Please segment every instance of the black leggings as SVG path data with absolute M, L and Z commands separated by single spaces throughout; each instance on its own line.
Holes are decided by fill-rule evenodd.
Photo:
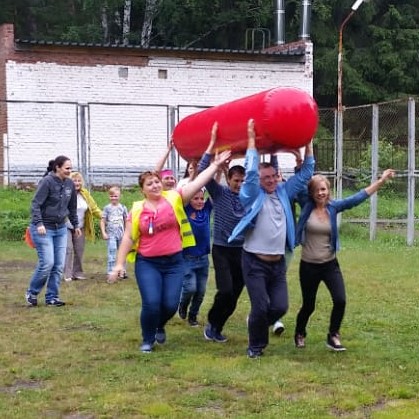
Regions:
M 300 283 L 302 294 L 302 306 L 297 316 L 296 328 L 295 332 L 306 337 L 306 328 L 309 318 L 315 309 L 316 297 L 318 288 L 321 281 L 323 281 L 328 289 L 332 298 L 333 306 L 330 319 L 329 332 L 331 334 L 338 333 L 344 316 L 346 301 L 345 287 L 342 275 L 338 261 L 335 259 L 329 262 L 317 264 L 301 261 L 299 270 L 300 276 Z

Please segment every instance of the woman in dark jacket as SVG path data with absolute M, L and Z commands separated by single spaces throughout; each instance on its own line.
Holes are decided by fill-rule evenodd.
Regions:
M 67 230 L 66 221 L 67 217 L 75 228 L 75 234 L 80 236 L 81 232 L 78 227 L 77 208 L 77 196 L 73 182 L 70 178 L 72 167 L 70 159 L 65 156 L 59 156 L 50 161 L 46 174 L 40 182 L 34 196 L 31 206 L 31 220 L 30 231 L 38 256 L 38 263 L 30 281 L 26 294 L 26 301 L 29 306 L 37 306 L 38 302 L 37 297 L 46 283 L 45 303 L 50 306 L 62 306 L 66 304 L 59 297 L 59 291 L 60 281 L 63 271 L 66 252 L 67 238 Z

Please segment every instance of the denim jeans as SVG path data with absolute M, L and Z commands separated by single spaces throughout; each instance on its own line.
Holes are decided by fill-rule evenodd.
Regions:
M 189 316 L 193 317 L 197 316 L 205 295 L 209 271 L 209 262 L 208 255 L 198 256 L 194 256 L 184 255 L 186 271 L 185 269 L 185 275 L 183 281 L 182 291 L 180 301 L 181 304 L 187 307 L 191 304 L 189 311 Z
M 135 267 L 135 273 L 138 286 L 142 301 L 142 307 L 140 315 L 140 321 L 142 332 L 143 342 L 152 344 L 155 340 L 156 330 L 164 328 L 166 324 L 173 316 L 177 312 L 181 292 L 185 269 L 184 259 L 181 251 L 173 255 L 147 258 L 138 254 L 136 258 Z
M 107 273 L 110 274 L 116 262 L 117 251 L 118 251 L 122 239 L 118 239 L 117 237 L 109 237 L 107 241 Z
M 249 349 L 256 351 L 262 350 L 268 345 L 269 339 L 269 326 L 284 315 L 288 309 L 288 291 L 286 279 L 286 264 L 284 256 L 277 262 L 266 262 L 261 260 L 255 255 L 249 252 L 243 251 L 242 260 L 245 284 L 249 295 L 251 305 L 251 309 L 248 322 L 249 342 Z
M 31 294 L 38 295 L 46 283 L 47 287 L 45 297 L 46 302 L 59 297 L 59 289 L 61 278 L 63 271 L 66 253 L 67 239 L 67 226 L 56 229 L 47 229 L 45 235 L 39 234 L 35 225 L 31 224 L 30 229 L 31 235 L 37 251 L 38 257 L 38 262 L 29 284 L 28 290 Z

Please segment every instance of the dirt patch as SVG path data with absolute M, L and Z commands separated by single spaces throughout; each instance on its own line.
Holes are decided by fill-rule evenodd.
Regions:
M 23 390 L 28 389 L 37 389 L 42 388 L 42 382 L 38 380 L 18 380 L 11 385 L 9 386 L 0 387 L 0 392 L 4 393 L 15 394 Z

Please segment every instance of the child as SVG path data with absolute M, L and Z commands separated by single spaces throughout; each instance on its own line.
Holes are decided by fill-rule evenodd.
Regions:
M 194 196 L 185 208 L 186 213 L 195 237 L 196 245 L 192 247 L 185 248 L 183 251 L 185 261 L 186 269 L 178 311 L 181 318 L 185 320 L 188 315 L 188 321 L 190 325 L 194 327 L 198 326 L 197 316 L 205 294 L 209 271 L 209 262 L 208 255 L 210 252 L 210 219 L 212 208 L 212 203 L 210 199 L 204 200 L 204 192 L 200 189 Z M 190 303 L 189 314 L 187 313 L 189 304 Z
M 104 207 L 100 226 L 103 239 L 107 241 L 107 255 L 108 259 L 107 266 L 107 273 L 108 275 L 112 272 L 116 259 L 117 251 L 121 242 L 125 228 L 125 224 L 128 213 L 127 208 L 120 201 L 121 192 L 119 187 L 114 186 L 109 189 L 109 195 L 110 203 Z M 127 278 L 126 270 L 120 274 L 120 278 L 125 279 Z M 112 283 L 115 281 L 110 281 L 108 276 L 108 282 L 108 283 Z

